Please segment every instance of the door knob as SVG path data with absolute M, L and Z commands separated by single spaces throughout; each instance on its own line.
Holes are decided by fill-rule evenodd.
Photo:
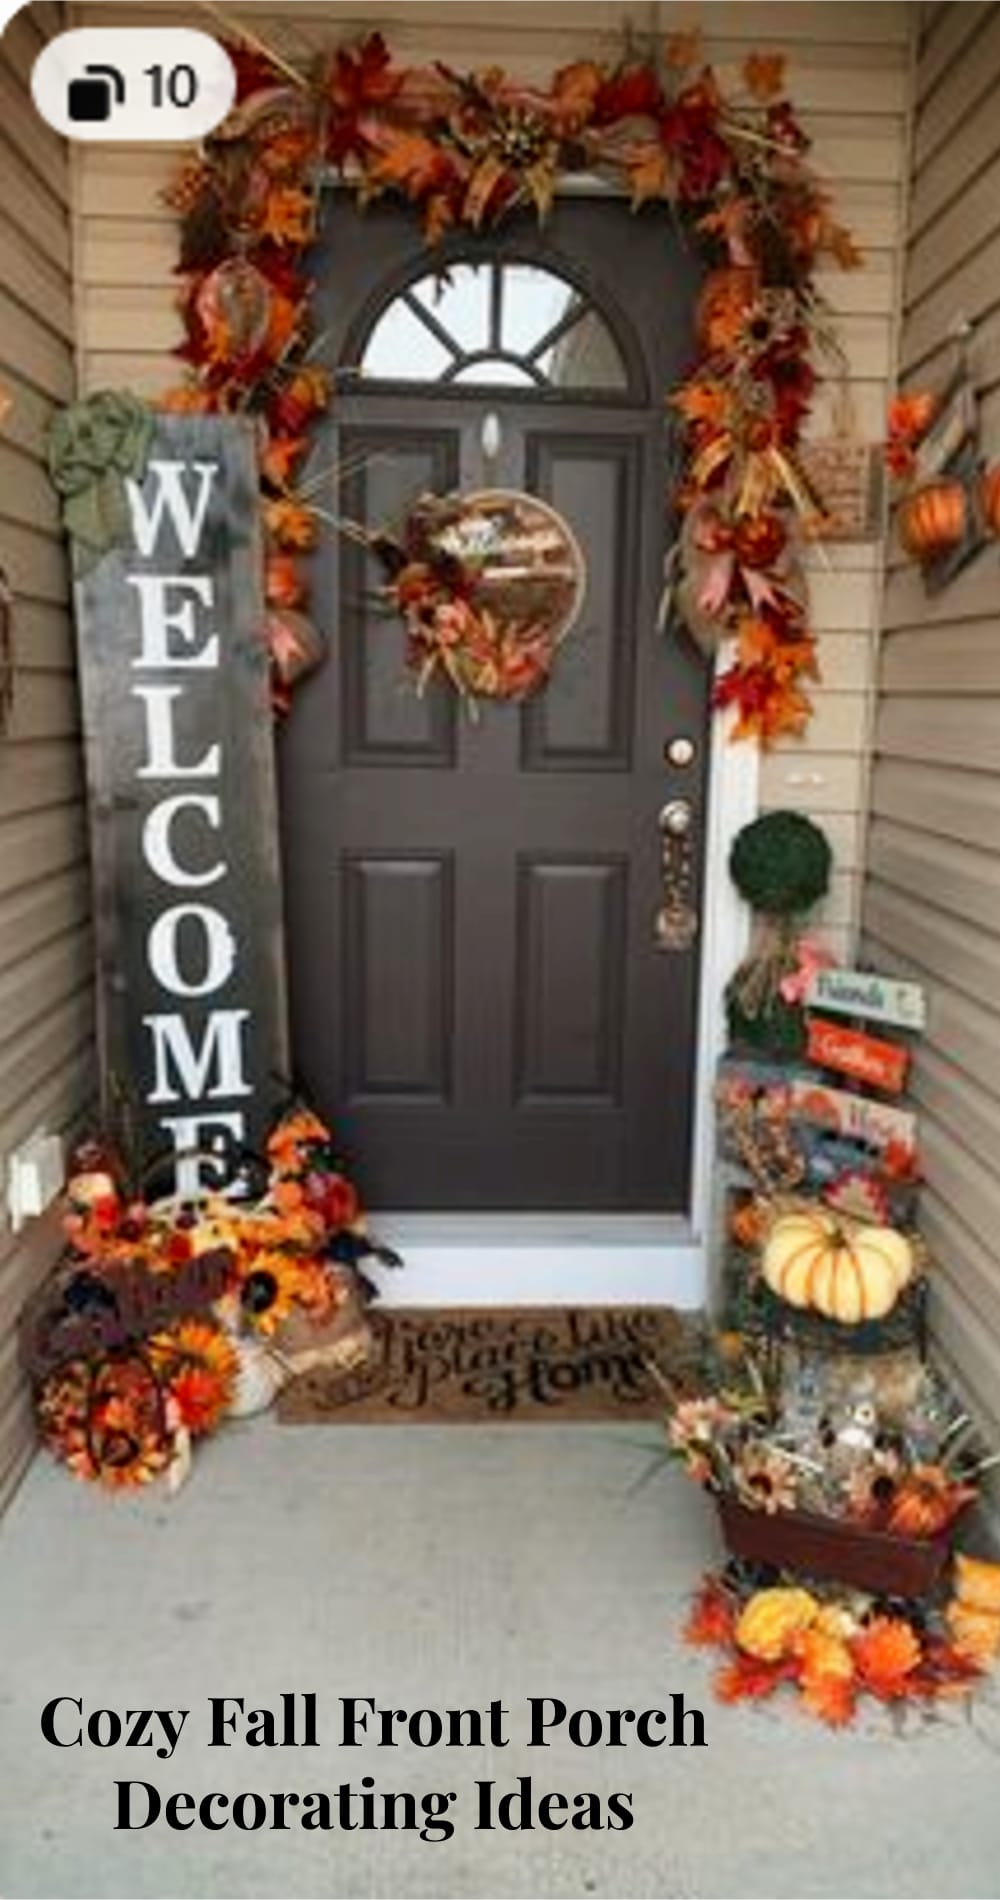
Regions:
M 664 805 L 659 813 L 658 822 L 660 831 L 670 837 L 681 838 L 690 833 L 693 825 L 693 811 L 690 801 L 683 799 L 674 799 Z
M 696 940 L 699 921 L 694 899 L 696 886 L 694 838 L 695 816 L 690 800 L 681 798 L 668 801 L 659 811 L 657 822 L 662 841 L 662 902 L 654 920 L 654 945 L 661 951 L 676 953 L 688 951 Z

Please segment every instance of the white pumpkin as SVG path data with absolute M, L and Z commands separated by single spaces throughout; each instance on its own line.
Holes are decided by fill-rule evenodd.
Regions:
M 889 1227 L 853 1227 L 831 1212 L 819 1208 L 790 1213 L 775 1221 L 765 1246 L 762 1265 L 764 1280 L 774 1293 L 798 1309 L 810 1309 L 847 1325 L 886 1317 L 914 1272 L 913 1248 L 904 1235 Z
M 229 1334 L 237 1357 L 238 1368 L 229 1415 L 236 1418 L 250 1417 L 268 1409 L 287 1380 L 288 1373 L 278 1357 L 261 1341 L 249 1337 Z

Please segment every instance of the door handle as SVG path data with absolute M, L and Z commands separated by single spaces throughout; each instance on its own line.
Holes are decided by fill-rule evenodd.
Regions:
M 696 818 L 691 800 L 676 797 L 663 805 L 658 814 L 657 824 L 661 840 L 662 903 L 654 922 L 654 942 L 657 949 L 666 953 L 681 953 L 690 949 L 698 936 L 699 920 L 695 902 L 695 864 Z

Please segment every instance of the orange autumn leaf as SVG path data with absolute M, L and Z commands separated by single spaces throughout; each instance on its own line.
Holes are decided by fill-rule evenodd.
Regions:
M 788 1661 L 764 1662 L 745 1655 L 741 1655 L 718 1670 L 714 1680 L 714 1693 L 720 1702 L 732 1705 L 748 1700 L 760 1700 L 769 1697 L 791 1673 Z
M 264 477 L 275 486 L 282 487 L 287 483 L 296 463 L 309 448 L 309 438 L 304 436 L 290 437 L 275 437 L 268 441 L 261 458 L 261 467 Z
M 832 1728 L 843 1727 L 850 1723 L 855 1713 L 856 1687 L 853 1677 L 821 1673 L 803 1680 L 800 1686 L 801 1701 L 805 1709 Z
M 426 241 L 429 246 L 435 246 L 456 221 L 456 210 L 450 194 L 446 191 L 435 191 L 425 201 L 423 228 Z
M 285 498 L 264 503 L 265 524 L 268 534 L 278 547 L 289 550 L 304 550 L 312 548 L 316 542 L 318 530 L 315 514 L 302 503 Z
M 828 241 L 828 249 L 842 269 L 857 269 L 863 267 L 865 260 L 864 255 L 849 230 L 845 226 L 833 225 Z
M 317 409 L 324 407 L 329 399 L 332 387 L 332 377 L 330 371 L 323 367 L 315 365 L 305 365 L 296 369 L 289 386 L 289 393 L 297 402 L 306 403 Z
M 299 1212 L 305 1204 L 305 1192 L 299 1181 L 290 1177 L 277 1182 L 270 1192 L 270 1197 L 279 1212 L 285 1215 Z
M 300 604 L 305 597 L 305 588 L 293 557 L 286 554 L 272 554 L 266 562 L 265 581 L 266 598 L 269 605 L 293 608 Z
M 688 422 L 706 422 L 714 427 L 724 423 L 728 415 L 730 398 L 728 392 L 720 384 L 700 383 L 691 383 L 677 390 L 671 398 L 673 405 Z
M 755 54 L 751 54 L 744 62 L 743 75 L 748 89 L 757 100 L 766 101 L 774 98 L 781 93 L 784 85 L 786 62 L 785 56 L 778 54 Z
M 440 145 L 420 132 L 401 129 L 380 130 L 378 138 L 379 156 L 369 165 L 368 176 L 375 185 L 401 188 L 410 198 L 419 198 L 443 185 L 452 175 L 452 165 Z
M 731 1600 L 715 1579 L 708 1578 L 703 1584 L 695 1600 L 689 1617 L 683 1631 L 683 1641 L 692 1646 L 717 1646 L 727 1644 L 732 1637 L 734 1625 L 734 1612 Z
M 908 1678 L 921 1662 L 921 1646 L 911 1626 L 901 1618 L 877 1616 L 851 1641 L 851 1651 L 859 1677 L 868 1691 L 881 1699 L 895 1699 L 908 1693 Z
M 260 234 L 278 244 L 305 245 L 313 236 L 315 204 L 311 193 L 298 188 L 282 186 L 271 190 L 267 195 L 260 227 Z
M 587 60 L 572 63 L 556 72 L 550 94 L 552 117 L 562 132 L 566 133 L 580 130 L 591 117 L 597 96 L 603 82 L 602 70 L 595 62 Z
M 641 149 L 640 154 L 629 163 L 627 169 L 631 193 L 631 209 L 636 210 L 647 202 L 668 196 L 671 177 L 671 168 L 668 154 L 662 146 L 650 143 Z
M 210 414 L 215 408 L 215 392 L 197 385 L 181 385 L 165 392 L 156 402 L 156 406 L 161 412 L 171 414 Z

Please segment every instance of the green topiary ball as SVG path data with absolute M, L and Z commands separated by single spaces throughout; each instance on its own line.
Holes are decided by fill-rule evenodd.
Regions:
M 755 910 L 768 915 L 788 917 L 808 911 L 828 892 L 833 853 L 824 834 L 810 819 L 795 811 L 777 811 L 766 814 L 748 825 L 735 838 L 730 857 L 730 873 L 739 892 Z

